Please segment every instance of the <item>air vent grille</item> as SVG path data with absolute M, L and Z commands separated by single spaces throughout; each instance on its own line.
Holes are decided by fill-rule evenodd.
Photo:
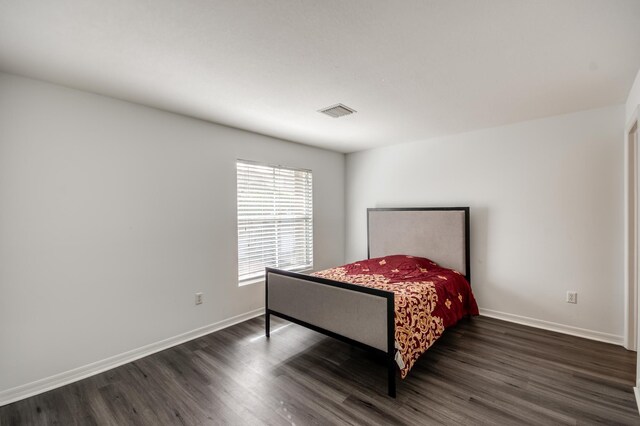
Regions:
M 338 104 L 319 110 L 319 112 L 323 113 L 332 117 L 337 118 L 355 113 L 357 111 L 342 104 Z

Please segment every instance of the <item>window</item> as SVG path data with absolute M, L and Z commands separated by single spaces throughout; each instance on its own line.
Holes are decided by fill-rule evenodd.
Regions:
M 246 284 L 263 279 L 265 267 L 273 267 L 293 271 L 311 269 L 313 265 L 312 183 L 312 171 L 295 169 L 278 166 L 272 166 L 238 160 L 237 165 L 237 203 L 238 225 L 238 276 L 240 284 Z

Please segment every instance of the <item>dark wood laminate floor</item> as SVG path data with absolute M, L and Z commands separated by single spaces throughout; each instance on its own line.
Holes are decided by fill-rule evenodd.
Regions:
M 263 338 L 263 319 L 257 318 L 64 387 L 0 408 L 0 424 L 127 425 L 271 424 L 275 425 L 338 424 L 596 424 L 640 424 L 632 390 L 636 355 L 619 347 L 526 327 L 480 316 L 451 329 L 420 359 L 406 379 L 399 382 L 397 400 L 386 397 L 386 366 L 360 350 L 279 319 L 272 319 L 272 336 L 270 340 Z

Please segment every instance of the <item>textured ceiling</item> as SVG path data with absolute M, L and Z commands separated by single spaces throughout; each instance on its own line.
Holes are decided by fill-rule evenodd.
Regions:
M 244 1 L 0 0 L 0 69 L 302 143 L 348 152 L 378 146 L 422 139 L 624 102 L 640 63 L 640 0 L 571 0 L 325 1 Z M 335 120 L 316 111 L 340 102 L 359 111 L 355 114 Z

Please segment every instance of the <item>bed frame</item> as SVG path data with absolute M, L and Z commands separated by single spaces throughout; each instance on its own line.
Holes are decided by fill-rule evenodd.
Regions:
M 394 314 L 394 293 L 313 276 L 266 267 L 265 292 L 265 334 L 270 337 L 270 317 L 273 315 L 372 352 L 385 360 L 388 368 L 388 395 L 396 397 L 395 327 Z M 435 208 L 367 208 L 367 221 L 368 259 L 395 254 L 405 254 L 428 258 L 446 267 L 457 270 L 470 281 L 469 207 L 439 207 Z

